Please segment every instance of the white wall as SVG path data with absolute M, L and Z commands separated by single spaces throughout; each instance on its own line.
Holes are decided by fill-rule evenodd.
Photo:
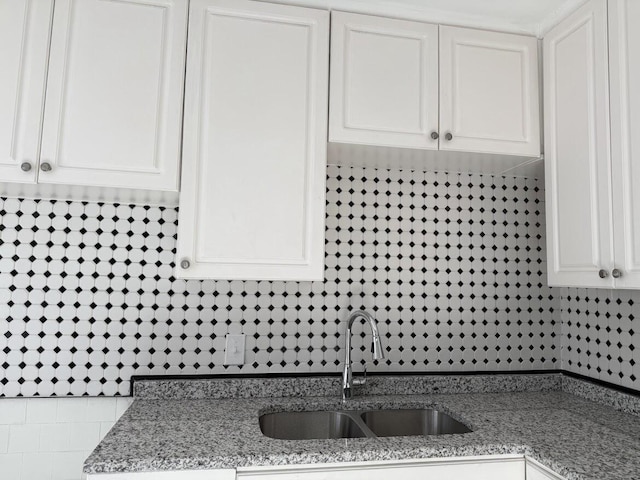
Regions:
M 82 463 L 131 403 L 132 398 L 109 398 L 103 397 L 93 398 L 82 397 L 78 398 L 0 398 L 0 480 L 78 480 L 83 478 Z

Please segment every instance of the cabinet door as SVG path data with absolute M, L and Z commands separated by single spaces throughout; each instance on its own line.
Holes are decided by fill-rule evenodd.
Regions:
M 540 156 L 539 90 L 537 40 L 531 37 L 462 28 L 440 26 L 440 150 L 449 150 L 532 156 Z
M 39 182 L 165 190 L 177 190 L 178 182 L 187 19 L 187 1 L 176 0 L 56 0 L 54 17 L 44 121 Z
M 53 0 L 0 0 L 0 181 L 9 182 L 34 183 L 36 179 L 36 171 L 40 142 L 40 137 L 49 42 L 53 9 Z
M 616 280 L 616 287 L 627 288 L 640 288 L 640 191 L 638 187 L 640 183 L 640 29 L 640 2 L 633 0 L 609 0 L 609 26 L 611 93 L 612 171 L 614 211 L 615 264 L 623 276 Z
M 184 278 L 316 280 L 323 279 L 328 68 L 329 14 L 325 11 L 241 0 L 192 0 L 190 14 L 183 164 L 178 233 L 178 260 L 188 259 L 190 265 L 185 269 L 178 264 L 177 275 Z
M 613 262 L 611 195 L 611 164 L 610 159 L 607 30 L 607 2 L 591 0 L 547 34 L 544 39 L 545 140 L 545 158 L 548 271 L 549 284 L 556 286 L 613 287 L 613 280 L 610 273 Z M 607 272 L 607 278 L 599 278 L 601 268 Z
M 409 147 L 438 150 L 438 140 L 430 135 L 438 130 L 438 29 L 436 25 L 340 12 L 332 12 L 330 115 L 330 141 L 401 147 Z

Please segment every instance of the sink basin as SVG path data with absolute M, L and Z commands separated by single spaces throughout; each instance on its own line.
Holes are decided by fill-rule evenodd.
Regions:
M 290 440 L 347 438 L 355 438 L 367 436 L 352 417 L 347 414 L 333 411 L 317 411 L 313 412 L 285 412 L 266 414 L 260 417 L 260 427 L 263 434 L 272 438 Z
M 470 429 L 447 414 L 433 409 L 399 409 L 397 410 L 387 410 L 367 411 L 361 414 L 362 419 L 367 427 L 378 437 L 397 436 L 415 436 L 469 433 Z

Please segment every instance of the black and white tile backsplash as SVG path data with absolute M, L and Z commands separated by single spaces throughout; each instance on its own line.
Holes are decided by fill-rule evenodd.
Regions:
M 344 321 L 349 309 L 366 308 L 378 318 L 388 357 L 369 371 L 408 371 L 523 370 L 560 367 L 560 325 L 558 307 L 545 280 L 543 191 L 534 179 L 340 167 L 329 167 L 325 282 L 186 281 L 173 279 L 177 210 L 168 208 L 74 202 L 0 199 L 0 370 L 0 396 L 128 394 L 132 374 L 312 372 L 338 372 L 342 361 Z M 225 334 L 246 333 L 246 364 L 242 367 L 223 367 Z M 355 360 L 369 359 L 368 339 L 355 338 Z
M 562 288 L 561 293 L 562 343 L 562 368 L 577 373 L 640 391 L 640 291 L 587 289 L 577 288 Z

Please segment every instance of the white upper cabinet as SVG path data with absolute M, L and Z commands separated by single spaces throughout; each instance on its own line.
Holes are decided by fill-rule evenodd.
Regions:
M 616 284 L 611 271 L 614 266 L 611 179 L 607 22 L 607 3 L 603 0 L 591 0 L 549 32 L 544 39 L 545 146 L 548 271 L 549 285 L 592 287 L 612 287 Z
M 536 38 L 532 37 L 464 28 L 440 26 L 440 150 L 448 150 L 530 156 L 540 156 L 539 84 L 538 77 L 538 43 Z
M 187 2 L 182 0 L 56 0 L 52 33 L 42 141 L 39 182 L 164 190 L 177 190 L 180 155 L 184 69 L 187 20 Z
M 546 188 L 549 284 L 561 286 L 640 288 L 640 194 L 637 187 L 640 183 L 640 92 L 640 33 L 637 28 L 640 18 L 640 2 L 628 0 L 591 0 L 550 32 L 544 39 Z
M 438 26 L 429 24 L 339 12 L 332 12 L 331 53 L 330 141 L 339 142 L 432 149 L 438 150 Z
M 540 155 L 540 133 L 538 59 L 538 41 L 533 37 L 442 26 L 348 13 L 334 12 L 332 18 L 330 125 L 329 140 L 335 142 L 536 157 Z
M 46 70 L 53 5 L 53 0 L 1 0 L 0 5 L 0 181 L 27 183 L 34 183 L 36 179 L 44 95 L 46 80 Z
M 636 0 L 609 0 L 609 32 L 611 91 L 612 173 L 614 216 L 615 269 L 620 276 L 616 281 L 616 286 L 623 288 L 640 288 L 640 28 L 640 2 Z
M 185 107 L 183 169 L 179 214 L 176 276 L 183 278 L 320 280 L 323 276 L 329 37 L 329 15 L 326 11 L 240 0 L 191 0 Z

